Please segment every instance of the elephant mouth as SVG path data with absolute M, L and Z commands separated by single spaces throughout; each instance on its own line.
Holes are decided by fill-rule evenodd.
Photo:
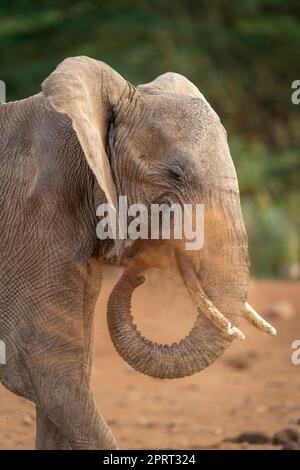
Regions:
M 138 259 L 143 259 L 145 268 L 148 269 L 152 267 L 156 268 L 163 267 L 162 259 L 157 256 L 158 253 L 163 256 L 164 261 L 172 252 L 175 242 L 176 241 L 164 240 L 156 240 L 146 239 L 148 240 L 141 239 L 133 240 L 129 238 L 121 241 L 121 248 L 118 254 L 114 243 L 110 246 L 104 255 L 104 264 L 115 265 L 122 267 L 126 267 L 135 263 L 139 264 Z
M 213 300 L 203 287 L 193 260 L 174 244 L 170 250 L 170 242 L 168 246 L 169 254 L 174 260 L 183 282 L 198 309 L 198 315 L 196 321 L 189 334 L 177 343 L 169 344 L 158 344 L 147 339 L 138 331 L 131 314 L 131 301 L 134 290 L 145 282 L 144 272 L 150 268 L 160 266 L 165 253 L 165 245 L 160 243 L 161 251 L 155 250 L 155 257 L 151 253 L 151 249 L 145 250 L 145 243 L 136 242 L 125 249 L 123 261 L 125 268 L 124 272 L 111 293 L 108 303 L 107 316 L 109 330 L 112 341 L 117 351 L 128 364 L 141 373 L 157 378 L 178 378 L 194 374 L 211 364 L 225 349 L 233 339 L 245 340 L 245 336 L 236 324 L 242 316 L 257 328 L 271 335 L 276 335 L 275 329 L 264 320 L 244 301 L 237 302 L 232 308 L 236 309 L 238 321 L 234 317 L 234 324 L 225 314 L 229 307 L 223 302 Z M 225 312 L 221 311 L 223 305 Z
M 126 239 L 121 242 L 121 248 L 120 253 L 118 258 L 117 253 L 115 242 L 109 247 L 104 256 L 105 261 L 109 264 L 120 264 L 120 265 L 124 264 L 124 260 L 132 258 L 137 254 L 137 242 L 136 240 Z

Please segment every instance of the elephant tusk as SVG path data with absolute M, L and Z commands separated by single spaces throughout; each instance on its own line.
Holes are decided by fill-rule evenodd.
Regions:
M 246 301 L 245 306 L 245 310 L 243 316 L 248 322 L 258 329 L 272 336 L 274 336 L 277 334 L 276 329 L 262 318 Z
M 200 309 L 207 318 L 221 331 L 225 334 L 233 337 L 233 339 L 245 340 L 245 334 L 240 330 L 236 327 L 233 327 L 231 323 L 213 304 L 206 295 L 202 288 L 198 285 L 198 289 L 196 292 L 187 286 L 192 296 Z
M 198 306 L 205 316 L 221 331 L 225 334 L 239 340 L 245 340 L 245 334 L 241 330 L 236 327 L 232 326 L 231 322 L 218 310 L 208 298 L 202 288 L 201 287 L 201 291 L 198 286 L 199 292 L 194 294 L 190 291 Z
M 192 298 L 202 313 L 222 332 L 226 335 L 233 337 L 233 339 L 245 340 L 245 336 L 243 332 L 236 327 L 232 326 L 231 322 L 221 313 L 208 297 L 202 287 L 200 282 L 193 269 L 189 264 L 186 259 L 183 258 L 179 252 L 176 252 L 178 266 L 187 288 Z

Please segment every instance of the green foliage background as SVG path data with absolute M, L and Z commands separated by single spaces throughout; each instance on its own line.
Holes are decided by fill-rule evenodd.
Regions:
M 7 83 L 8 100 L 23 98 L 38 92 L 42 81 L 65 57 L 82 54 L 104 60 L 134 84 L 150 81 L 156 76 L 170 70 L 184 74 L 197 85 L 218 113 L 228 131 L 232 154 L 238 172 L 244 212 L 248 230 L 253 271 L 255 275 L 278 276 L 283 265 L 300 264 L 300 195 L 299 188 L 300 166 L 300 107 L 291 103 L 291 83 L 300 77 L 300 0 L 132 0 L 49 1 L 38 2 L 33 0 L 15 1 L 2 0 L 0 4 L 0 78 Z

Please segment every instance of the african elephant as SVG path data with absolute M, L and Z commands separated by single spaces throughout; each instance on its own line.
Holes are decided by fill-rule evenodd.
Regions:
M 96 233 L 96 209 L 100 203 L 108 202 L 118 210 L 118 195 L 126 195 L 130 204 L 141 201 L 147 205 L 155 201 L 203 203 L 205 207 L 205 242 L 202 250 L 188 257 L 177 247 L 174 255 L 184 282 L 199 308 L 196 323 L 189 335 L 177 344 L 159 345 L 143 338 L 132 322 L 130 307 L 132 291 L 143 281 L 140 273 L 148 267 L 140 261 L 130 263 L 113 290 L 108 305 L 108 324 L 113 343 L 124 359 L 140 372 L 159 378 L 183 377 L 201 370 L 213 362 L 235 338 L 244 336 L 236 326 L 243 315 L 256 326 L 274 335 L 274 330 L 246 304 L 249 274 L 247 238 L 241 211 L 237 179 L 227 142 L 226 133 L 217 115 L 196 87 L 183 76 L 173 73 L 164 74 L 151 83 L 134 87 L 104 63 L 85 57 L 67 58 L 43 83 L 41 92 L 30 98 L 0 105 L 1 211 L 1 251 L 0 338 L 6 346 L 6 364 L 0 364 L 0 380 L 10 391 L 35 402 L 37 421 L 36 449 L 116 449 L 115 438 L 97 408 L 89 384 L 91 366 L 93 313 L 101 284 L 101 265 L 113 244 L 120 264 L 127 256 L 123 240 L 98 240 Z M 134 259 L 140 259 L 135 251 Z

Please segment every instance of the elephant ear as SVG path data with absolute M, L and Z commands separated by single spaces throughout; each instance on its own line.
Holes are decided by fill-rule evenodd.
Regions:
M 117 210 L 117 193 L 112 175 L 109 161 L 106 151 L 106 139 L 109 123 L 112 119 L 122 95 L 128 84 L 121 76 L 106 64 L 87 57 L 76 57 L 64 60 L 57 68 L 42 84 L 42 91 L 56 111 L 68 115 L 71 121 L 88 163 L 105 195 L 108 202 Z
M 172 72 L 168 72 L 163 74 L 158 77 L 153 81 L 147 84 L 139 85 L 138 89 L 150 88 L 168 92 L 172 93 L 176 93 L 200 98 L 207 103 L 206 99 L 195 85 L 185 77 L 177 73 Z

